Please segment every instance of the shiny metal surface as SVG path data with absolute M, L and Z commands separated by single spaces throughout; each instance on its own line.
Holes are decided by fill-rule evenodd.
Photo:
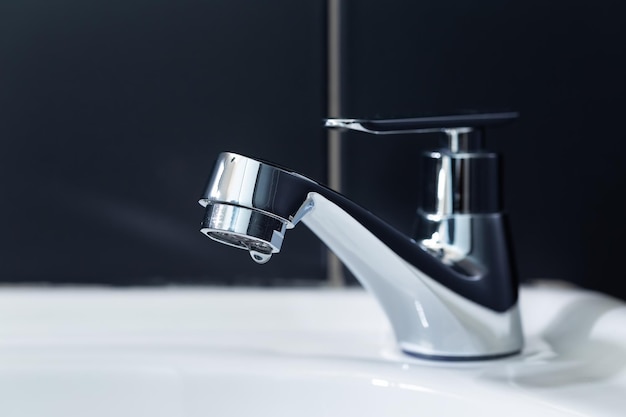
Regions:
M 426 213 L 427 227 L 421 228 L 429 233 L 417 242 L 398 232 L 367 211 L 335 192 L 301 175 L 265 162 L 261 162 L 233 153 L 224 153 L 219 156 L 205 194 L 200 203 L 207 208 L 203 230 L 209 237 L 232 246 L 268 255 L 279 251 L 285 231 L 301 222 L 311 229 L 342 261 L 378 300 L 389 318 L 400 346 L 406 353 L 435 359 L 456 360 L 488 359 L 514 354 L 522 348 L 523 341 L 517 303 L 517 286 L 506 251 L 507 237 L 501 235 L 501 217 L 497 214 L 489 215 L 488 227 L 481 226 L 476 218 L 444 218 L 436 213 Z
M 422 165 L 420 204 L 421 210 L 429 214 L 440 216 L 445 216 L 460 213 L 497 213 L 501 211 L 499 161 L 496 154 L 482 151 L 478 152 L 452 152 L 447 149 L 426 152 L 422 158 Z
M 492 250 L 482 241 L 488 236 L 494 236 L 491 245 L 496 244 L 495 236 L 500 236 L 500 231 L 505 229 L 504 220 L 501 215 L 487 214 L 457 214 L 446 216 L 431 215 L 420 211 L 414 235 L 416 242 L 434 256 L 438 257 L 444 264 L 448 265 L 469 279 L 475 279 L 489 272 L 501 275 L 511 274 L 510 254 L 501 250 Z
M 455 128 L 451 129 L 443 129 L 442 131 L 447 135 L 448 141 L 448 147 L 451 152 L 465 152 L 480 149 L 481 145 L 481 141 L 479 137 L 476 141 L 474 138 L 475 135 L 470 134 L 475 130 L 471 128 Z
M 449 135 L 455 132 L 462 134 L 471 132 L 477 128 L 500 125 L 515 119 L 520 115 L 516 112 L 497 112 L 499 113 L 463 114 L 412 118 L 390 119 L 382 120 L 378 119 L 330 118 L 325 121 L 325 127 L 332 128 L 347 129 L 380 135 L 387 134 L 396 134 L 442 132 Z
M 266 163 L 233 153 L 226 152 L 219 155 L 215 165 L 204 195 L 198 202 L 205 207 L 211 203 L 216 202 L 254 209 L 267 215 L 286 222 L 287 229 L 294 227 L 292 221 L 302 202 L 296 195 L 276 195 L 286 187 L 302 183 L 320 187 L 316 182 L 300 174 Z M 293 191 L 302 191 L 298 188 Z
M 266 263 L 269 259 L 268 255 L 279 252 L 283 241 L 287 222 L 258 211 L 228 204 L 212 203 L 207 205 L 201 232 L 210 238 L 226 245 L 248 250 L 254 260 L 260 263 Z
M 325 122 L 325 127 L 346 129 L 379 135 L 401 134 L 412 133 L 431 133 L 442 132 L 444 129 L 438 127 L 436 128 L 420 128 L 408 130 L 404 129 L 381 130 L 377 130 L 367 125 L 363 120 L 357 119 L 340 119 L 327 119 Z

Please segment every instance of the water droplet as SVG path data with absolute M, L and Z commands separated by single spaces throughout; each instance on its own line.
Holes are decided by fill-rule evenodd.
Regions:
M 272 255 L 271 253 L 262 253 L 257 251 L 251 250 L 249 252 L 251 256 L 254 261 L 260 264 L 263 264 L 269 261 Z

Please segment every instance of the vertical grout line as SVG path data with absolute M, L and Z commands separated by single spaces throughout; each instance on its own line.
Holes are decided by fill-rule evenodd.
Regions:
M 327 92 L 328 100 L 327 105 L 328 117 L 342 117 L 342 111 L 342 40 L 343 0 L 328 0 L 327 5 L 327 72 Z M 341 131 L 333 129 L 327 131 L 327 146 L 328 184 L 331 189 L 341 193 L 342 185 L 342 135 Z M 327 276 L 328 284 L 333 287 L 340 287 L 345 286 L 345 279 L 343 265 L 336 255 L 330 251 L 327 251 Z
M 328 167 L 329 187 L 334 190 L 340 192 L 341 188 L 341 133 L 333 130 L 328 133 Z M 340 287 L 345 286 L 345 279 L 343 265 L 339 259 L 332 251 L 327 250 L 327 276 L 328 284 L 333 287 Z

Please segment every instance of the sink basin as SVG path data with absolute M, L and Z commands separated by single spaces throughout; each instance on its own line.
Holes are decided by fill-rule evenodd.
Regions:
M 515 416 L 623 416 L 626 405 L 626 303 L 584 290 L 524 286 L 520 295 L 526 346 L 521 355 L 493 361 L 461 363 L 424 361 L 398 352 L 388 321 L 373 298 L 360 289 L 226 289 L 201 287 L 138 289 L 82 288 L 3 288 L 0 292 L 0 415 L 4 417 L 23 416 L 232 416 L 264 415 L 273 416 Z

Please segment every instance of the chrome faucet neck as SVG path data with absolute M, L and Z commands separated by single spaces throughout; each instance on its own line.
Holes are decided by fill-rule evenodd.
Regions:
M 416 241 L 397 231 L 369 212 L 343 196 L 297 173 L 263 162 L 232 153 L 224 153 L 219 156 L 205 194 L 200 202 L 207 209 L 201 231 L 216 241 L 249 251 L 256 262 L 263 263 L 280 250 L 286 231 L 300 223 L 307 225 L 344 263 L 364 286 L 378 299 L 389 318 L 401 349 L 411 354 L 436 359 L 463 360 L 494 358 L 517 353 L 521 347 L 521 330 L 517 308 L 517 292 L 506 251 L 498 249 L 506 246 L 506 237 L 501 235 L 501 218 L 498 214 L 482 216 L 480 220 L 467 215 L 464 221 L 456 217 L 429 223 L 428 235 L 433 241 L 431 246 L 426 238 Z

